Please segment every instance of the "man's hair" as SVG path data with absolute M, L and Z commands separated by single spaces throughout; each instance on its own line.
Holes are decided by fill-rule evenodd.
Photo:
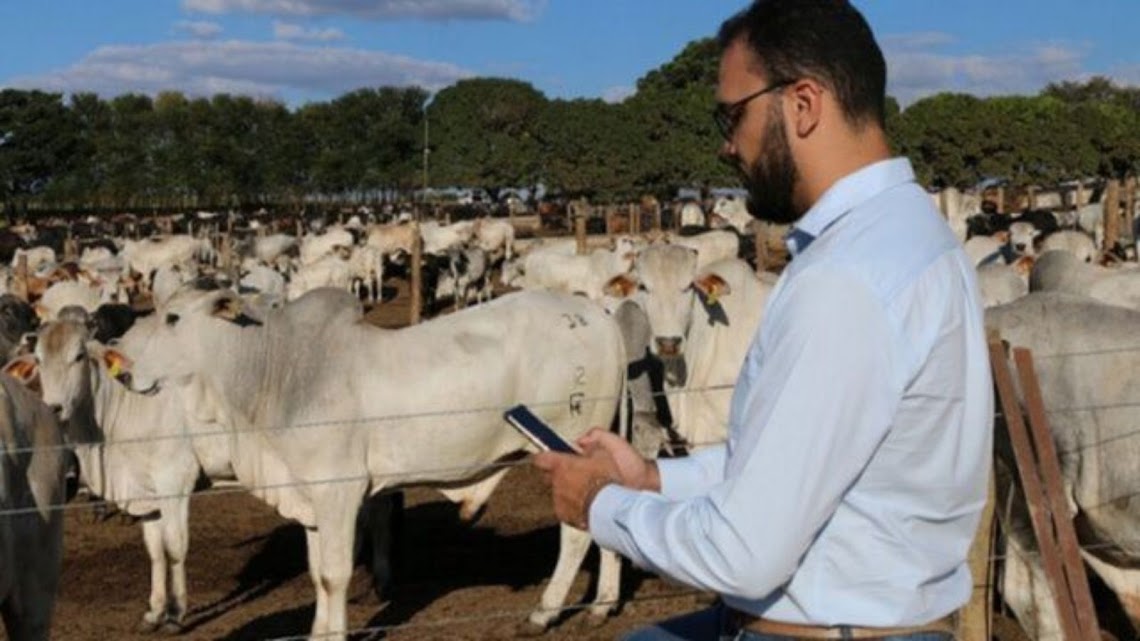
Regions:
M 884 126 L 886 65 L 881 51 L 864 17 L 846 0 L 755 0 L 752 5 L 726 20 L 719 29 L 718 40 L 722 51 L 739 38 L 743 37 L 769 82 L 792 81 L 810 76 L 833 92 L 847 120 L 856 126 L 872 123 Z

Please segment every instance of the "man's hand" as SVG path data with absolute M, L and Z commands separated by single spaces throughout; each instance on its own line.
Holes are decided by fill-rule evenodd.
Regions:
M 606 452 L 616 467 L 620 484 L 631 489 L 660 492 L 660 481 L 655 461 L 645 459 L 629 443 L 619 436 L 606 430 L 595 427 L 578 439 L 577 444 L 588 456 L 598 451 Z
M 656 465 L 644 459 L 623 439 L 600 428 L 594 428 L 577 442 L 583 450 L 583 455 L 571 455 L 552 452 L 540 452 L 533 457 L 534 465 L 544 472 L 551 485 L 555 515 L 561 521 L 584 530 L 588 529 L 588 516 L 591 503 L 601 488 L 610 483 L 617 483 L 634 489 L 657 490 L 659 486 Z

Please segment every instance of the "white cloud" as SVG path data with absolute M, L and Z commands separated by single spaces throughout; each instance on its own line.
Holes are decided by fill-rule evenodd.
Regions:
M 182 0 L 182 8 L 188 11 L 211 14 L 244 13 L 308 17 L 341 15 L 377 20 L 412 18 L 435 20 L 464 19 L 480 19 L 526 21 L 533 19 L 544 9 L 546 0 Z
M 262 43 L 241 41 L 212 42 L 188 41 L 139 46 L 103 46 L 70 68 L 42 75 L 16 78 L 4 84 L 17 88 L 33 88 L 66 93 L 89 91 L 108 96 L 131 92 L 153 94 L 166 90 L 176 90 L 196 97 L 224 93 L 280 98 L 299 95 L 311 99 L 330 98 L 360 87 L 419 85 L 433 92 L 473 73 L 453 64 L 413 59 L 405 56 L 357 49 L 305 46 L 287 42 Z
M 319 29 L 315 28 L 307 29 L 300 25 L 278 21 L 274 21 L 273 25 L 274 35 L 277 39 L 286 40 L 304 40 L 324 42 L 336 41 L 345 39 L 345 34 L 338 29 L 333 28 Z
M 606 103 L 620 103 L 637 92 L 635 87 L 622 85 L 610 87 L 603 91 L 602 98 Z
M 223 29 L 220 25 L 212 22 L 202 21 L 180 21 L 175 24 L 175 30 L 180 33 L 186 34 L 192 37 L 202 39 L 213 39 L 222 33 Z
M 965 54 L 957 55 L 932 51 L 939 46 L 954 41 L 943 34 L 926 33 L 887 37 L 883 39 L 883 47 L 888 66 L 888 93 L 897 98 L 904 107 L 923 97 L 942 92 L 970 93 L 979 96 L 1019 94 L 1035 94 L 1050 82 L 1079 79 L 1090 75 L 1083 69 L 1089 46 L 1057 43 L 1032 43 L 997 55 Z

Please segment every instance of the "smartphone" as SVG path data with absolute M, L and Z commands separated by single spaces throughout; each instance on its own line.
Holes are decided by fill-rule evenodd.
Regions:
M 581 454 L 580 450 L 575 446 L 558 434 L 524 405 L 520 404 L 504 412 L 504 419 L 533 443 L 541 449 L 570 454 Z

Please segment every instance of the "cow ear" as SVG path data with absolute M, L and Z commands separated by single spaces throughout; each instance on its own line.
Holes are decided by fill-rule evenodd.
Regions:
M 728 283 L 721 277 L 714 273 L 706 273 L 696 277 L 692 283 L 693 288 L 702 294 L 702 296 L 710 306 L 715 305 L 720 297 L 731 294 L 731 289 Z
M 243 311 L 244 304 L 237 296 L 221 295 L 214 302 L 212 311 L 212 315 L 219 318 L 230 321 L 234 321 L 240 317 Z
M 36 378 L 38 374 L 38 366 L 34 356 L 31 354 L 25 354 L 9 361 L 4 367 L 4 372 L 26 386 L 30 385 Z
M 993 237 L 1002 243 L 1008 243 L 1010 239 L 1010 233 L 1007 231 L 1002 231 L 993 235 Z
M 606 295 L 618 298 L 626 298 L 636 290 L 638 284 L 637 280 L 632 277 L 628 274 L 620 274 L 610 279 L 604 286 L 603 291 Z
M 49 309 L 38 302 L 33 305 L 33 309 L 38 319 L 42 322 L 46 322 L 50 313 Z
M 118 380 L 122 380 L 122 376 L 126 373 L 130 371 L 133 366 L 133 361 L 120 351 L 113 347 L 104 346 L 96 341 L 88 341 L 87 346 L 89 354 L 105 367 L 110 376 Z

